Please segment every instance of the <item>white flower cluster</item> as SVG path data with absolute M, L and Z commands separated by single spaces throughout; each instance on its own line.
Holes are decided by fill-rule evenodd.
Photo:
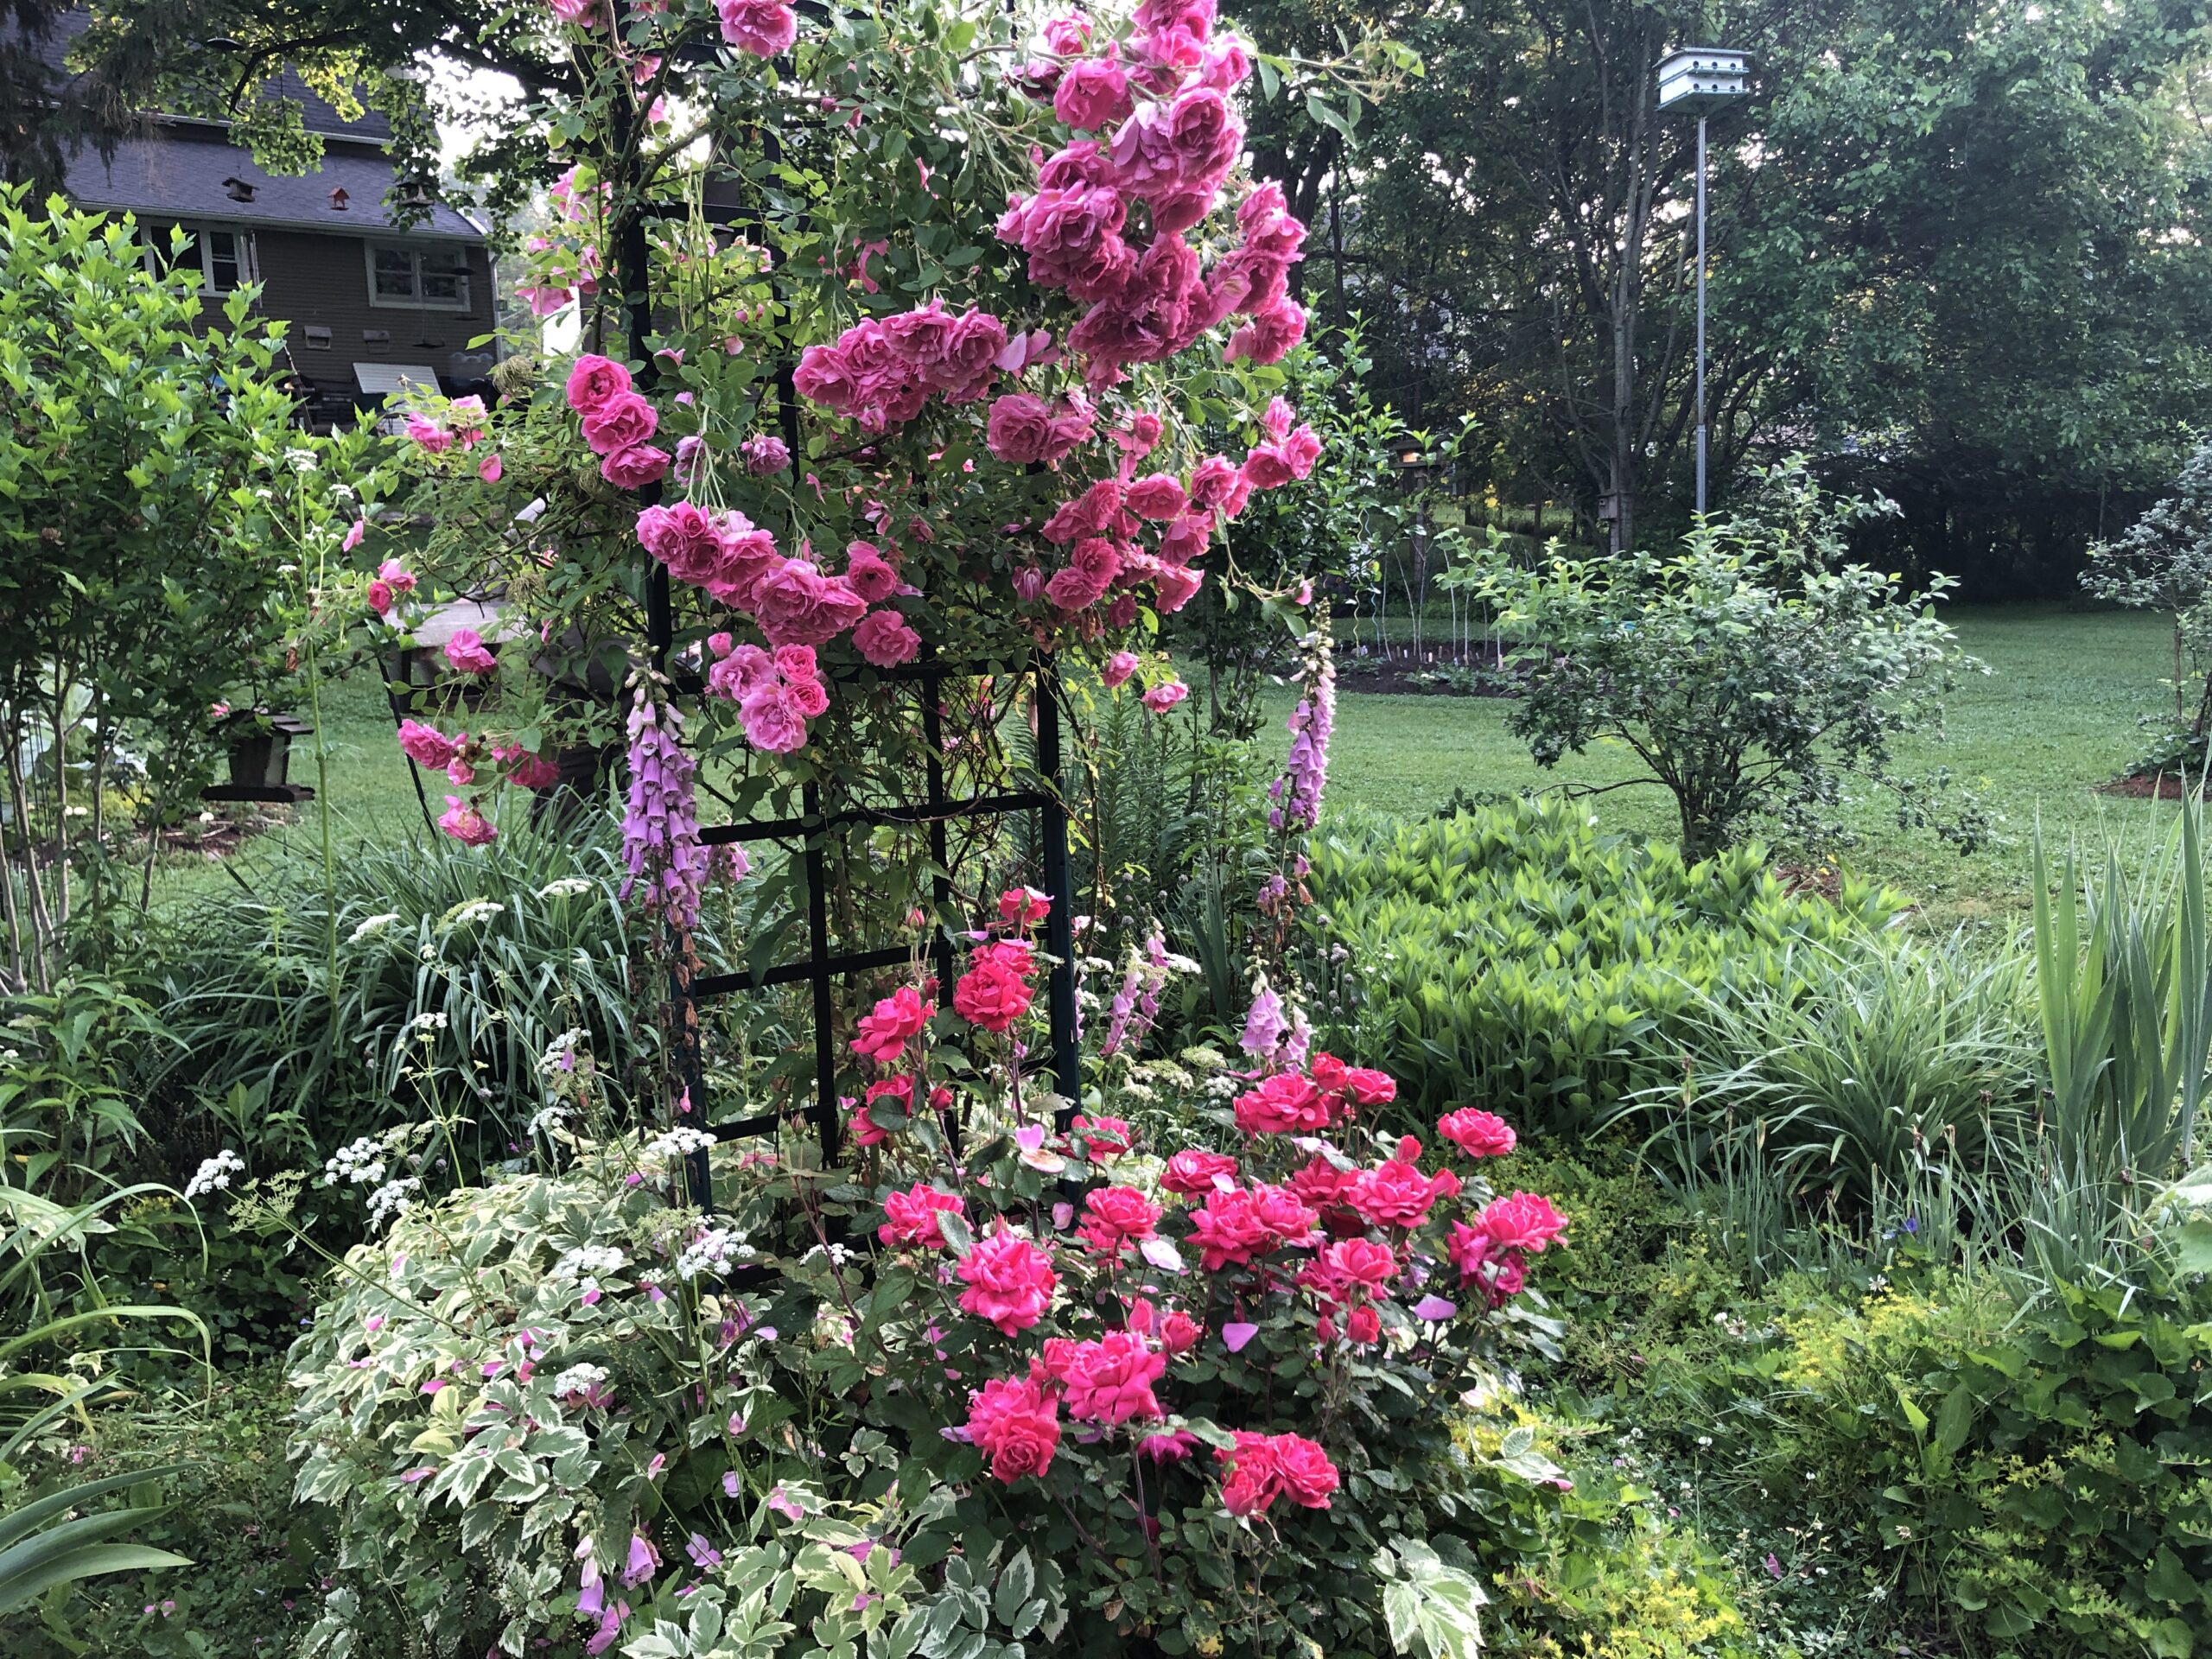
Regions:
M 551 1039 L 537 1063 L 537 1069 L 541 1075 L 548 1077 L 572 1072 L 587 1056 L 585 1052 L 588 1034 L 585 1028 L 568 1029 Z
M 447 1014 L 442 1011 L 427 1010 L 414 1016 L 410 1022 L 410 1027 L 426 1037 L 434 1031 L 445 1028 L 448 1023 Z
M 505 913 L 505 906 L 486 899 L 462 902 L 448 912 L 440 920 L 441 931 L 486 920 Z
M 688 1127 L 678 1127 L 665 1132 L 645 1143 L 641 1151 L 641 1157 L 646 1160 L 671 1160 L 712 1148 L 716 1143 L 716 1138 L 709 1132 Z
M 401 1177 L 376 1189 L 369 1197 L 367 1207 L 368 1225 L 372 1231 L 388 1224 L 414 1208 L 423 1183 L 416 1177 Z
M 1226 1073 L 1219 1073 L 1208 1077 L 1205 1086 L 1206 1093 L 1218 1098 L 1230 1098 L 1242 1092 L 1243 1085 L 1236 1077 Z
M 626 1257 L 620 1249 L 611 1246 L 583 1246 L 567 1249 L 553 1266 L 552 1275 L 557 1278 L 581 1278 L 616 1273 L 626 1263 Z
M 366 918 L 353 929 L 348 938 L 348 944 L 357 944 L 380 932 L 402 918 L 399 912 L 384 912 Z
M 705 1231 L 680 1254 L 675 1266 L 678 1275 L 689 1281 L 703 1273 L 724 1273 L 734 1262 L 753 1256 L 756 1253 L 734 1229 L 716 1228 Z
M 244 1173 L 245 1166 L 242 1159 L 236 1152 L 226 1148 L 203 1160 L 184 1189 L 184 1198 L 190 1200 L 230 1186 L 232 1174 Z
M 547 1135 L 566 1124 L 575 1115 L 572 1108 L 565 1103 L 556 1101 L 543 1107 L 527 1122 L 526 1131 L 532 1135 Z
M 555 898 L 576 896 L 592 891 L 596 884 L 588 879 L 578 877 L 557 878 L 536 892 L 538 898 Z
M 328 1182 L 372 1185 L 383 1182 L 386 1174 L 385 1155 L 387 1148 L 384 1141 L 375 1137 L 364 1136 L 335 1152 L 324 1166 L 324 1176 Z
M 553 1381 L 553 1391 L 557 1395 L 580 1395 L 588 1393 L 607 1380 L 609 1374 L 606 1368 L 591 1363 L 580 1363 L 557 1375 Z

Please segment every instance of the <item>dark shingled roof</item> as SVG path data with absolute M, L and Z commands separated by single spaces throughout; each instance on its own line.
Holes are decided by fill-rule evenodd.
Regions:
M 383 149 L 392 135 L 388 120 L 372 111 L 349 123 L 289 68 L 264 86 L 263 95 L 294 98 L 302 105 L 305 126 L 327 140 L 320 169 L 301 176 L 274 176 L 256 167 L 248 150 L 230 143 L 213 124 L 154 118 L 148 132 L 122 140 L 109 160 L 90 146 L 67 159 L 63 193 L 80 205 L 162 219 L 200 219 L 285 226 L 358 235 L 396 229 L 384 199 L 395 176 Z M 406 234 L 482 241 L 483 230 L 460 212 L 441 202 Z M 57 18 L 53 33 L 41 42 L 41 55 L 60 75 L 70 45 L 90 26 L 86 14 L 73 11 Z M 251 201 L 237 201 L 225 186 L 233 177 L 254 188 Z M 341 187 L 348 194 L 345 211 L 333 209 L 330 192 Z

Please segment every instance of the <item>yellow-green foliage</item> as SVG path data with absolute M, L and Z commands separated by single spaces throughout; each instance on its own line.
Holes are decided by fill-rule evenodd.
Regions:
M 1788 978 L 1794 951 L 1881 929 L 1904 911 L 1901 894 L 1848 877 L 1835 899 L 1795 892 L 1769 868 L 1764 849 L 1746 846 L 1691 865 L 1671 845 L 1599 834 L 1587 815 L 1548 801 L 1326 837 L 1313 851 L 1312 936 L 1336 974 L 1325 1005 L 1352 1051 L 1398 1076 L 1405 1109 L 1421 1114 L 1470 1100 L 1514 1115 L 1534 1128 L 1573 1128 L 1631 1089 L 1677 1071 L 1684 1020 L 1703 994 L 1725 994 L 1732 984 Z

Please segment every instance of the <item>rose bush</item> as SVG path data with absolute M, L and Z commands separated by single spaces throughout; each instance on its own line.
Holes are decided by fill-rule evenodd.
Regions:
M 1294 1070 L 1246 1076 L 1239 1099 L 1184 1109 L 1220 1146 L 1143 1147 L 1119 1120 L 1081 1115 L 1065 1133 L 1014 1089 L 1015 1057 L 959 1129 L 915 1007 L 894 994 L 868 1019 L 869 1062 L 895 1084 L 859 1105 L 858 1170 L 822 1170 L 811 1142 L 788 1140 L 779 1154 L 715 1153 L 728 1209 L 709 1217 L 677 1202 L 692 1132 L 575 1143 L 568 1166 L 405 1211 L 383 1243 L 359 1249 L 294 1357 L 302 1427 L 301 1497 L 336 1507 L 345 1564 L 315 1644 L 338 1653 L 372 1605 L 398 1596 L 442 1641 L 508 1651 L 707 1653 L 732 1618 L 808 1623 L 822 1649 L 870 1629 L 872 1653 L 988 1651 L 1005 1641 L 1052 1653 L 1472 1651 L 1484 1483 L 1559 1477 L 1526 1446 L 1483 1459 L 1456 1425 L 1500 1405 L 1501 1348 L 1548 1347 L 1555 1330 L 1525 1279 L 1566 1222 L 1541 1197 L 1494 1190 L 1486 1170 L 1508 1138 L 1464 1119 L 1447 1127 L 1441 1152 L 1362 1123 L 1395 1090 L 1389 1077 L 1317 1053 Z

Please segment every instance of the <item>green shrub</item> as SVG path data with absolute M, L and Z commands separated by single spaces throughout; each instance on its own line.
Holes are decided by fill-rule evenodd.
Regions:
M 1474 1101 L 1544 1132 L 1580 1132 L 1634 1090 L 1678 1076 L 1694 1017 L 1743 987 L 1798 988 L 1810 946 L 1845 944 L 1879 931 L 1904 911 L 1902 895 L 1847 874 L 1836 899 L 1792 892 L 1754 846 L 1691 864 L 1669 845 L 1598 833 L 1587 814 L 1555 803 L 1526 803 L 1419 823 L 1357 823 L 1315 843 L 1307 938 L 1328 1039 L 1398 1076 L 1408 1127 L 1425 1129 L 1440 1108 Z

